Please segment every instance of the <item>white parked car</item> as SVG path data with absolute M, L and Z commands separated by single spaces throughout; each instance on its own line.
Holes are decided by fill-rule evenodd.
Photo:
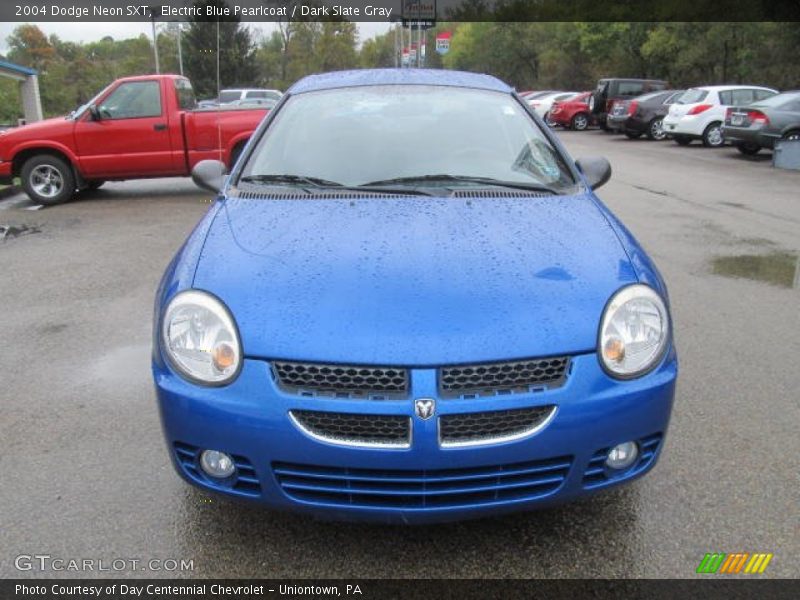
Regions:
M 549 112 L 554 102 L 559 101 L 565 101 L 573 97 L 578 95 L 578 92 L 561 92 L 554 92 L 527 100 L 529 104 L 540 117 L 546 121 L 548 120 Z
M 220 91 L 218 101 L 220 105 L 228 104 L 239 101 L 262 100 L 273 100 L 277 102 L 284 94 L 279 90 L 255 88 L 239 88 L 237 89 L 224 89 Z
M 745 106 L 757 101 L 778 94 L 777 90 L 764 87 L 740 85 L 727 85 L 723 86 L 707 86 L 688 89 L 670 108 L 663 120 L 663 131 L 680 145 L 688 145 L 693 139 L 700 139 L 706 147 L 721 147 L 724 143 L 722 128 L 728 106 Z

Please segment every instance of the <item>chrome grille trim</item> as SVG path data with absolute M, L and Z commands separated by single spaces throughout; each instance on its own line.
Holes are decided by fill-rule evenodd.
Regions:
M 408 396 L 410 379 L 408 369 L 401 367 L 356 365 L 286 361 L 272 361 L 271 366 L 272 375 L 280 389 L 292 394 L 306 396 L 321 396 L 366 399 L 404 398 Z
M 301 432 L 318 441 L 342 446 L 381 449 L 407 449 L 411 447 L 413 426 L 411 417 L 391 415 L 377 415 L 353 413 L 323 413 L 319 411 L 290 410 L 288 414 L 291 421 Z M 312 413 L 327 414 L 334 418 L 340 417 L 362 419 L 366 422 L 369 418 L 388 419 L 395 420 L 399 423 L 404 423 L 406 427 L 406 435 L 401 439 L 359 438 L 355 436 L 346 436 L 328 435 L 308 423 L 308 419 L 304 419 L 304 416 Z
M 438 429 L 439 446 L 443 448 L 462 448 L 504 443 L 518 441 L 534 435 L 546 427 L 554 418 L 557 412 L 557 405 L 548 406 L 477 413 L 463 413 L 439 416 Z M 518 413 L 522 415 L 530 412 L 531 422 L 528 426 L 522 427 L 515 431 L 497 435 L 488 434 L 475 436 L 468 439 L 446 439 L 447 434 L 443 433 L 445 423 L 449 418 L 486 416 L 490 419 L 492 414 L 501 417 L 508 416 L 512 413 Z
M 570 371 L 571 361 L 569 356 L 561 356 L 499 362 L 443 366 L 438 369 L 437 377 L 439 394 L 444 398 L 486 396 L 514 393 L 525 393 L 557 388 L 564 384 Z

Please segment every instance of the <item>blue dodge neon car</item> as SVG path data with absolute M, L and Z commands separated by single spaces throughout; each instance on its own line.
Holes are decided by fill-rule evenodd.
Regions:
M 652 468 L 663 449 L 678 373 L 665 283 L 644 250 L 592 192 L 610 177 L 610 164 L 600 157 L 573 161 L 547 127 L 507 85 L 490 76 L 446 71 L 368 70 L 309 76 L 294 85 L 256 131 L 230 175 L 215 160 L 198 163 L 193 175 L 198 183 L 219 193 L 216 201 L 169 265 L 156 295 L 153 372 L 164 432 L 174 467 L 185 480 L 207 491 L 327 518 L 419 522 L 478 517 L 562 503 L 635 478 Z

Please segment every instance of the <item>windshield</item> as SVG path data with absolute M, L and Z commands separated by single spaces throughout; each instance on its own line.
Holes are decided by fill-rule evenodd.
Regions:
M 683 93 L 680 97 L 676 102 L 678 104 L 691 104 L 695 103 L 700 102 L 705 99 L 708 94 L 708 90 L 694 89 L 690 89 Z
M 102 97 L 106 92 L 113 84 L 113 83 L 105 87 L 87 102 L 81 105 L 69 114 L 66 118 L 68 119 L 75 120 L 79 119 L 84 112 L 93 104 L 96 104 L 98 98 Z
M 350 186 L 366 185 L 404 179 L 403 184 L 412 185 L 423 177 L 428 186 L 438 179 L 448 186 L 456 185 L 487 186 L 474 180 L 480 179 L 565 190 L 575 183 L 563 159 L 512 94 L 466 88 L 412 85 L 389 85 L 357 87 L 309 92 L 290 97 L 257 145 L 242 173 L 242 180 L 292 175 Z

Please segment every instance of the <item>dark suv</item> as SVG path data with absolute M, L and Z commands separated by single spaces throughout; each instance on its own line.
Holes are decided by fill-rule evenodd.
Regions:
M 608 130 L 606 119 L 614 100 L 629 100 L 648 92 L 666 90 L 668 86 L 667 82 L 662 80 L 609 78 L 599 80 L 596 88 L 589 100 L 589 108 L 601 129 Z

